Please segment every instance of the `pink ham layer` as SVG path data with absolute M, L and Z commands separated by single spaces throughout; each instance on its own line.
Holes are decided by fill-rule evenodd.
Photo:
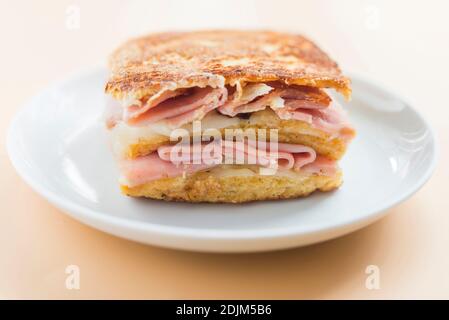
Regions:
M 350 124 L 346 114 L 340 105 L 335 101 L 330 100 L 324 101 L 311 99 L 307 99 L 307 92 L 297 85 L 290 87 L 279 87 L 262 96 L 261 96 L 249 103 L 236 101 L 228 101 L 217 109 L 220 113 L 233 117 L 240 113 L 248 113 L 263 110 L 268 106 L 273 99 L 280 98 L 284 99 L 284 106 L 279 108 L 273 105 L 271 108 L 281 120 L 297 120 L 309 123 L 312 127 L 329 133 L 334 136 L 341 136 L 346 139 L 346 132 L 350 135 L 353 130 Z
M 145 156 L 134 159 L 123 159 L 120 163 L 121 172 L 129 185 L 134 186 L 143 184 L 152 181 L 164 178 L 171 178 L 193 173 L 218 166 L 223 163 L 223 155 L 236 155 L 238 151 L 243 153 L 244 163 L 255 164 L 264 167 L 269 167 L 273 160 L 277 161 L 279 170 L 289 170 L 300 171 L 309 174 L 334 175 L 338 169 L 336 161 L 330 160 L 322 156 L 318 156 L 314 150 L 306 146 L 294 144 L 277 143 L 277 153 L 262 145 L 258 146 L 256 142 L 244 143 L 239 143 L 228 141 L 222 141 L 218 150 L 222 150 L 218 155 L 213 153 L 212 149 L 206 149 L 204 144 L 201 149 L 188 146 L 183 146 L 188 148 L 187 152 L 181 153 L 182 146 L 178 145 L 172 146 L 160 146 L 157 151 Z M 252 155 L 255 162 L 248 162 Z M 176 161 L 172 161 L 174 153 L 176 156 Z M 213 146 L 209 144 L 205 146 Z
M 123 109 L 119 102 L 107 96 L 106 102 L 107 106 L 105 115 L 107 128 L 111 129 L 119 122 L 124 120 L 129 124 L 135 126 L 144 126 L 161 121 L 174 128 L 178 128 L 187 123 L 193 122 L 195 120 L 200 120 L 209 112 L 215 109 L 226 102 L 227 98 L 227 88 L 219 88 L 215 89 L 208 87 L 206 88 L 192 88 L 191 91 L 183 89 L 175 91 L 165 91 L 152 97 L 146 102 L 141 105 L 133 104 Z
M 306 94 L 300 87 L 275 88 L 268 93 L 249 102 L 234 101 L 228 97 L 227 88 L 207 88 L 194 88 L 189 90 L 183 89 L 176 91 L 165 91 L 150 98 L 147 102 L 140 106 L 132 105 L 120 111 L 117 103 L 109 102 L 106 124 L 110 128 L 123 119 L 129 124 L 135 126 L 143 126 L 161 121 L 174 128 L 178 127 L 196 120 L 200 120 L 209 112 L 215 109 L 223 114 L 233 117 L 240 113 L 246 113 L 260 111 L 269 106 L 272 99 L 279 98 L 284 99 L 284 108 L 271 107 L 280 119 L 287 120 L 293 119 L 309 123 L 312 127 L 328 133 L 335 137 L 339 136 L 346 140 L 350 140 L 353 135 L 353 130 L 343 109 L 337 102 L 332 101 L 329 105 L 307 99 Z

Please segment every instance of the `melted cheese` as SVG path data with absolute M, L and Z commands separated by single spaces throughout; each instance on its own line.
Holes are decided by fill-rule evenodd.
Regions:
M 145 126 L 132 126 L 124 122 L 119 122 L 111 131 L 112 148 L 115 154 L 124 154 L 130 145 L 138 143 L 139 139 L 148 140 L 155 138 L 161 135 L 169 137 L 173 130 L 173 128 L 169 126 L 162 121 Z M 236 126 L 238 126 L 241 120 L 237 117 L 233 118 L 222 115 L 215 111 L 212 111 L 205 116 L 200 122 L 202 131 L 209 129 L 221 129 Z M 191 133 L 192 131 L 192 124 L 188 124 L 181 127 Z
M 243 87 L 242 92 L 240 99 L 240 100 L 245 102 L 249 102 L 253 101 L 256 97 L 262 96 L 270 92 L 273 88 L 263 83 L 251 83 Z
M 263 176 L 267 176 L 288 177 L 294 179 L 302 179 L 308 176 L 308 174 L 299 171 L 289 170 L 277 170 L 271 171 L 271 169 L 264 168 L 256 165 L 220 165 L 209 170 L 208 169 L 208 173 L 216 177 L 240 177 Z

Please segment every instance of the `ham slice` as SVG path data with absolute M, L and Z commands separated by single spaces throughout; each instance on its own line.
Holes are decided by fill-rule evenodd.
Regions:
M 265 99 L 261 99 L 264 101 L 257 100 L 253 102 L 257 97 L 263 96 L 267 97 L 267 95 L 273 88 L 263 83 L 251 83 L 242 88 L 240 85 L 236 86 L 236 89 L 234 93 L 225 104 L 219 107 L 218 110 L 221 113 L 233 117 L 240 113 L 244 113 L 257 111 L 262 109 L 269 105 L 269 100 Z
M 172 145 L 162 146 L 158 148 L 157 153 L 162 160 L 171 162 L 177 165 L 182 164 L 197 163 L 209 163 L 213 162 L 216 164 L 253 164 L 267 167 L 274 161 L 278 161 L 279 168 L 284 170 L 295 169 L 299 170 L 303 166 L 314 161 L 316 157 L 316 153 L 312 148 L 301 145 L 278 143 L 275 151 L 270 150 L 269 144 L 254 141 L 248 142 L 239 141 L 237 142 L 224 140 L 219 142 L 193 146 L 189 145 Z M 300 155 L 297 162 L 295 158 Z
M 339 136 L 348 141 L 353 137 L 353 130 L 345 113 L 341 106 L 335 101 L 331 100 L 324 90 L 316 88 L 303 86 L 287 86 L 274 83 L 269 83 L 270 92 L 262 87 L 254 87 L 262 84 L 255 84 L 247 85 L 252 93 L 245 96 L 245 87 L 240 99 L 229 101 L 217 109 L 221 113 L 233 117 L 240 113 L 248 113 L 263 110 L 269 106 L 277 115 L 281 120 L 296 120 L 306 122 L 316 129 L 322 130 L 334 136 Z M 255 98 L 253 99 L 248 102 L 249 98 Z
M 301 86 L 293 86 L 289 87 L 275 83 L 268 85 L 261 83 L 249 84 L 242 89 L 243 93 L 232 99 L 217 109 L 221 113 L 233 117 L 240 113 L 248 113 L 263 110 L 268 106 L 274 109 L 286 109 L 293 110 L 299 108 L 309 108 L 311 109 L 327 107 L 331 101 L 328 95 L 322 90 L 317 88 Z
M 254 141 L 245 142 L 221 141 L 196 146 L 186 145 L 168 145 L 159 147 L 156 152 L 136 159 L 123 159 L 120 166 L 123 175 L 128 185 L 133 186 L 164 178 L 175 177 L 193 173 L 215 167 L 221 164 L 253 164 L 263 167 L 269 167 L 273 160 L 277 161 L 279 169 L 299 171 L 309 174 L 317 174 L 334 175 L 337 170 L 336 162 L 321 156 L 317 156 L 315 151 L 309 147 L 301 145 L 281 143 L 277 144 L 277 150 L 272 150 L 264 144 L 258 144 Z M 239 155 L 242 161 L 238 163 Z M 209 152 L 213 150 L 219 153 Z M 230 158 L 233 162 L 227 162 Z
M 187 89 L 179 89 L 175 90 L 164 90 L 157 93 L 153 95 L 143 102 L 141 101 L 134 101 L 134 103 L 130 103 L 126 108 L 124 114 L 124 119 L 127 120 L 131 119 L 136 118 L 146 112 L 150 109 L 156 106 L 166 100 L 182 95 L 186 93 Z
M 206 169 L 216 165 L 199 164 L 177 165 L 169 161 L 166 161 L 160 158 L 156 152 L 145 156 L 134 159 L 122 159 L 120 163 L 120 170 L 128 185 L 133 186 L 143 184 L 147 182 L 165 178 L 169 178 L 192 173 Z
M 202 119 L 207 113 L 225 103 L 227 99 L 227 90 L 224 88 L 215 88 L 208 87 L 206 88 L 193 88 L 190 93 L 163 101 L 156 106 L 151 108 L 137 117 L 132 118 L 128 120 L 128 123 L 134 125 L 143 126 L 164 120 L 169 125 L 173 127 L 179 127 L 185 124 L 193 121 Z
M 281 109 L 275 109 L 276 114 L 282 119 L 286 120 L 291 119 L 300 120 L 308 123 L 315 128 L 326 132 L 334 136 L 339 136 L 346 140 L 352 137 L 353 129 L 345 112 L 341 106 L 336 101 L 332 101 L 329 107 L 325 108 L 299 108 L 291 111 L 289 108 Z
M 311 87 L 294 85 L 290 86 L 274 82 L 268 83 L 250 83 L 243 86 L 239 83 L 227 88 L 198 87 L 186 89 L 166 90 L 160 92 L 143 101 L 132 102 L 124 111 L 123 117 L 120 116 L 120 111 L 117 107 L 118 103 L 110 103 L 108 117 L 106 121 L 108 128 L 112 128 L 119 121 L 123 120 L 134 126 L 144 126 L 155 123 L 160 122 L 170 128 L 177 128 L 196 120 L 200 120 L 208 113 L 215 109 L 225 115 L 232 117 L 242 113 L 252 113 L 270 107 L 281 120 L 296 120 L 306 122 L 314 128 L 327 132 L 333 137 L 339 137 L 349 142 L 353 136 L 353 129 L 349 122 L 345 112 L 337 102 L 331 100 L 324 90 Z M 228 100 L 228 90 L 230 95 Z

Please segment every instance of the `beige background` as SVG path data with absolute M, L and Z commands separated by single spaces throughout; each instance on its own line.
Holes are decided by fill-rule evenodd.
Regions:
M 382 298 L 449 298 L 449 169 L 447 165 L 449 158 L 449 98 L 449 26 L 447 1 L 233 1 L 72 1 L 0 1 L 0 34 L 1 48 L 0 71 L 1 104 L 0 113 L 0 189 L 0 297 L 7 298 Z M 116 238 L 83 225 L 61 213 L 27 186 L 12 169 L 5 150 L 5 133 L 12 116 L 24 102 L 50 83 L 78 70 L 103 63 L 110 51 L 128 37 L 155 30 L 198 28 L 203 27 L 264 27 L 302 32 L 314 39 L 339 62 L 344 69 L 363 73 L 389 86 L 412 101 L 434 126 L 439 137 L 441 153 L 437 170 L 427 185 L 409 200 L 393 209 L 387 217 L 367 228 L 344 237 L 321 244 L 292 250 L 261 254 L 227 255 L 191 253 L 151 247 Z M 65 267 L 71 264 L 79 265 L 81 272 L 81 290 L 66 290 L 65 285 Z M 372 264 L 380 266 L 380 290 L 368 290 L 365 286 L 365 268 Z M 73 19 L 79 8 L 80 12 L 79 29 Z

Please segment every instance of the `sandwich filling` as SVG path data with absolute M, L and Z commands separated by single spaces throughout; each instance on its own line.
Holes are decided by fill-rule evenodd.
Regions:
M 171 130 L 204 118 L 214 111 L 221 116 L 223 122 L 228 118 L 246 119 L 253 113 L 269 108 L 282 120 L 295 120 L 307 123 L 313 128 L 324 131 L 333 137 L 338 137 L 348 141 L 352 136 L 353 130 L 344 111 L 339 104 L 335 101 L 322 89 L 312 87 L 292 85 L 288 86 L 277 82 L 241 84 L 238 82 L 234 84 L 219 88 L 207 87 L 182 88 L 173 90 L 163 90 L 149 97 L 131 101 L 125 100 L 121 103 L 116 100 L 110 99 L 107 108 L 107 127 L 112 128 L 122 123 L 131 128 L 155 128 L 157 133 L 161 133 L 160 127 L 168 135 Z
M 163 90 L 153 95 L 137 100 L 125 100 L 121 102 L 111 99 L 108 104 L 107 125 L 115 134 L 113 144 L 124 139 L 126 144 L 154 135 L 170 136 L 171 132 L 178 128 L 183 128 L 197 120 L 201 120 L 202 127 L 218 129 L 237 127 L 244 121 L 251 122 L 251 117 L 268 109 L 277 119 L 301 122 L 334 138 L 340 138 L 345 145 L 353 137 L 353 130 L 344 111 L 338 103 L 332 100 L 325 90 L 308 86 L 286 85 L 279 82 L 253 83 L 242 84 L 238 82 L 222 87 L 207 87 L 180 88 L 172 90 Z M 133 187 L 160 179 L 182 177 L 204 171 L 214 175 L 246 175 L 263 174 L 289 176 L 296 179 L 313 175 L 335 176 L 339 170 L 336 160 L 322 155 L 318 155 L 313 147 L 296 143 L 276 143 L 276 148 L 248 140 L 240 141 L 222 140 L 218 143 L 214 141 L 208 144 L 200 143 L 199 149 L 191 144 L 181 144 L 171 145 L 168 140 L 163 140 L 152 150 L 137 157 L 119 157 L 123 185 Z
M 312 148 L 298 144 L 276 143 L 276 150 L 272 150 L 268 144 L 252 141 L 224 141 L 217 143 L 213 142 L 196 147 L 191 145 L 169 145 L 161 146 L 153 153 L 133 159 L 120 159 L 120 166 L 123 185 L 132 186 L 141 185 L 156 180 L 184 176 L 207 170 L 213 172 L 217 172 L 242 175 L 242 173 L 249 174 L 288 175 L 297 177 L 315 174 L 319 175 L 332 176 L 338 172 L 337 162 L 316 154 Z M 264 172 L 261 168 L 268 169 Z

